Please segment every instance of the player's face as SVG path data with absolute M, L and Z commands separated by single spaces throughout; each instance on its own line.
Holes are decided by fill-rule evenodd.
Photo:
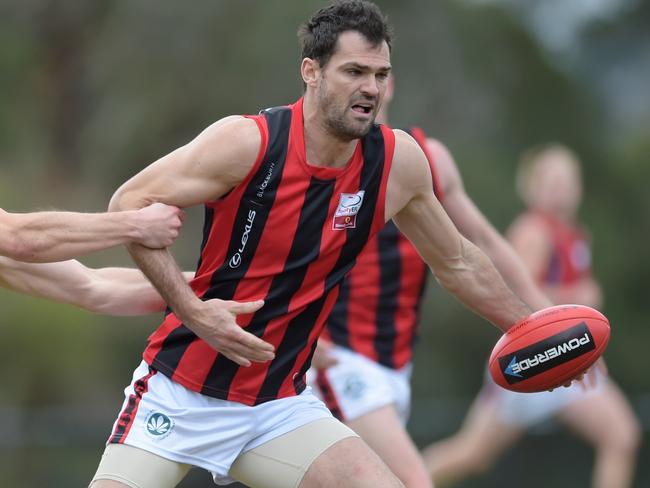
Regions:
M 389 47 L 385 41 L 374 47 L 357 31 L 348 31 L 340 34 L 337 44 L 337 49 L 321 73 L 320 81 L 317 88 L 319 108 L 328 129 L 333 134 L 341 139 L 348 140 L 359 138 L 367 134 L 376 117 L 387 87 L 389 73 L 391 68 Z
M 582 196 L 582 187 L 579 172 L 575 164 L 562 153 L 552 153 L 544 156 L 543 160 L 538 163 L 542 165 L 538 174 L 536 197 L 539 207 L 554 213 L 572 215 L 578 210 Z

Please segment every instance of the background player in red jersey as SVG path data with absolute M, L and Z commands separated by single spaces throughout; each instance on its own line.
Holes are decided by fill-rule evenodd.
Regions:
M 37 262 L 61 261 L 118 245 L 134 242 L 151 248 L 169 247 L 177 237 L 184 215 L 178 208 L 156 203 L 141 209 L 116 213 L 98 213 L 54 212 L 10 213 L 0 209 L 0 254 L 22 261 Z
M 253 487 L 320 486 L 390 487 L 402 485 L 372 451 L 305 389 L 304 378 L 320 331 L 337 296 L 338 285 L 369 238 L 391 217 L 422 255 L 440 282 L 464 303 L 505 331 L 531 311 L 505 284 L 488 257 L 458 232 L 433 194 L 429 162 L 417 143 L 404 132 L 372 124 L 383 99 L 390 68 L 390 30 L 377 7 L 366 1 L 344 1 L 318 11 L 301 29 L 303 98 L 291 106 L 267 110 L 258 117 L 231 116 L 216 122 L 190 143 L 161 158 L 128 181 L 113 195 L 111 210 L 137 209 L 155 200 L 183 207 L 207 202 L 205 234 L 197 277 L 188 288 L 169 252 L 130 245 L 131 254 L 173 310 L 150 339 L 143 362 L 137 370 L 92 485 L 96 488 L 123 486 L 167 487 L 176 484 L 193 464 L 212 471 L 218 484 L 235 478 Z
M 373 240 L 369 242 L 344 282 L 339 298 L 328 320 L 314 365 L 325 362 L 334 366 L 310 372 L 310 383 L 337 417 L 359 434 L 382 458 L 407 487 L 431 487 L 431 477 L 405 428 L 410 406 L 410 377 L 412 356 L 416 340 L 420 305 L 429 270 L 415 248 L 389 221 Z M 466 193 L 457 167 L 449 152 L 441 142 L 427 137 L 418 129 L 411 129 L 412 133 L 427 155 L 431 166 L 434 190 L 443 207 L 461 233 L 487 253 L 513 289 L 534 308 L 542 308 L 551 304 L 535 285 L 523 264 L 506 240 L 493 228 Z M 391 76 L 383 105 L 377 120 L 386 124 L 394 84 Z
M 486 385 L 475 401 L 460 431 L 452 437 L 434 444 L 425 451 L 425 459 L 436 483 L 446 486 L 450 482 L 488 469 L 502 453 L 520 438 L 528 427 L 554 416 L 594 446 L 596 453 L 592 482 L 594 488 L 625 488 L 631 486 L 640 433 L 640 428 L 631 407 L 617 386 L 603 375 L 594 387 L 586 390 L 579 385 L 548 392 L 529 394 L 515 393 L 498 387 L 488 379 Z M 520 193 L 529 209 L 513 223 L 509 231 L 509 239 L 545 292 L 557 302 L 578 303 L 598 308 L 602 305 L 600 286 L 591 274 L 589 238 L 576 219 L 582 196 L 581 172 L 577 157 L 565 146 L 551 145 L 530 152 L 523 158 L 518 180 Z

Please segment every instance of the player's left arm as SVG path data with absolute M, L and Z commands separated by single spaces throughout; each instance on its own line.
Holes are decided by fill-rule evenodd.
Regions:
M 0 256 L 0 286 L 16 292 L 76 306 L 92 312 L 120 316 L 140 315 L 162 311 L 166 306 L 163 300 L 139 269 L 110 267 L 95 269 L 86 267 L 78 261 L 72 260 L 50 263 L 27 263 Z M 184 273 L 187 280 L 191 279 L 192 273 Z
M 434 195 L 431 174 L 426 157 L 415 141 L 404 132 L 395 130 L 396 140 L 393 164 L 389 178 L 386 202 L 386 217 L 392 219 L 415 246 L 440 283 L 468 307 L 504 331 L 516 322 L 530 314 L 531 310 L 522 300 L 509 289 L 488 257 L 476 246 L 460 234 Z
M 486 253 L 512 290 L 516 293 L 530 306 L 535 310 L 551 306 L 552 303 L 535 284 L 532 277 L 517 254 L 509 243 L 491 224 L 471 199 L 465 190 L 462 179 L 455 161 L 445 146 L 437 140 L 427 138 L 427 147 L 434 159 L 440 178 L 444 185 L 444 197 L 441 203 L 443 207 L 460 232 L 468 239 Z

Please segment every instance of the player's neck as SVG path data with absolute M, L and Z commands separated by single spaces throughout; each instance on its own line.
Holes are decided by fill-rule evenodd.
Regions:
M 359 139 L 344 140 L 331 133 L 317 109 L 305 103 L 303 107 L 303 122 L 304 128 L 305 154 L 308 164 L 334 168 L 340 168 L 345 166 L 353 155 L 355 149 Z
M 565 209 L 552 208 L 542 209 L 541 208 L 537 210 L 546 215 L 553 220 L 567 224 L 573 224 L 576 220 L 576 212 L 571 210 Z
M 568 225 L 574 225 L 576 221 L 576 213 L 572 211 L 560 211 L 556 213 L 556 218 L 560 221 Z

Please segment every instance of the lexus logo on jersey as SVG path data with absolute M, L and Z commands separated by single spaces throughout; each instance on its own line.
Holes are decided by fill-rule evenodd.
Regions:
M 356 218 L 362 204 L 365 191 L 361 190 L 356 193 L 341 193 L 339 203 L 333 218 L 333 230 L 342 230 L 356 227 Z

